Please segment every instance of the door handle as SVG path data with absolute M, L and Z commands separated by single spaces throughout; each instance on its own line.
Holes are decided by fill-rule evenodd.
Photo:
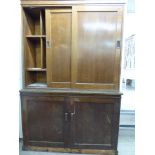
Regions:
M 75 105 L 74 104 L 74 109 L 72 113 L 71 111 L 71 121 L 73 121 L 74 117 L 74 116 L 76 113 L 75 109 Z
M 116 48 L 120 48 L 121 46 L 121 41 L 119 39 L 116 43 Z
M 71 121 L 73 121 L 75 113 L 71 113 Z
M 51 48 L 51 44 L 49 40 L 47 40 L 46 43 L 46 48 Z
M 65 121 L 68 121 L 68 113 L 65 113 Z

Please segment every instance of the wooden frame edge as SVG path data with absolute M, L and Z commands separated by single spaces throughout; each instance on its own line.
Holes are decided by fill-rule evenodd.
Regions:
M 22 149 L 26 151 L 30 150 L 31 151 L 39 151 L 54 152 L 69 153 L 74 153 L 89 154 L 93 154 L 108 155 L 118 155 L 118 151 L 116 150 L 104 150 L 88 149 L 77 149 L 73 148 L 75 149 L 65 148 L 57 148 L 45 147 L 29 146 L 25 146 L 23 145 Z

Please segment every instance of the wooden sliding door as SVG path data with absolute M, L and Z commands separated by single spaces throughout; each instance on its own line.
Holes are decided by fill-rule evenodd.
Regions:
M 99 89 L 118 89 L 119 85 L 120 59 L 120 51 L 121 29 L 122 11 L 118 7 L 98 6 L 74 6 L 73 9 L 72 19 L 73 23 L 72 28 L 72 87 L 76 88 Z
M 112 7 L 104 6 L 73 6 L 72 9 L 54 9 L 46 10 L 46 38 L 47 60 L 47 81 L 49 87 L 63 88 L 68 87 L 76 88 L 97 89 L 119 89 L 120 66 L 121 50 L 121 34 L 122 12 L 122 8 L 111 6 Z
M 70 58 L 71 52 L 71 34 L 72 28 L 71 30 L 72 18 L 71 9 L 49 9 L 51 10 L 46 10 L 46 40 L 47 60 L 47 82 L 49 87 L 63 88 L 64 87 L 70 87 L 71 77 L 70 60 L 72 59 Z

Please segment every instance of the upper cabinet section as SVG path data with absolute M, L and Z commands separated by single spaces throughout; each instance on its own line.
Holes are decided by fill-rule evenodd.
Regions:
M 93 89 L 97 89 L 118 90 L 119 88 L 121 56 L 122 27 L 123 11 L 123 6 L 118 4 L 109 5 L 107 4 L 98 5 L 102 2 L 98 1 L 94 5 L 95 1 L 88 1 L 87 0 L 88 5 L 83 5 L 86 1 L 46 1 L 46 3 L 42 1 L 29 1 L 27 0 L 22 2 L 23 8 L 23 32 L 24 54 L 24 68 L 25 86 L 41 87 L 64 88 Z M 81 5 L 73 5 L 77 3 Z M 41 2 L 45 5 L 39 3 Z

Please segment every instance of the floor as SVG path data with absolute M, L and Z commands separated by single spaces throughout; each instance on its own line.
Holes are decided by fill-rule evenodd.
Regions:
M 117 155 L 135 155 L 135 132 L 134 128 L 129 128 L 123 127 L 125 128 L 120 128 L 119 137 L 118 148 L 119 154 Z M 44 152 L 28 151 L 23 151 L 22 148 L 22 142 L 20 142 L 20 146 L 19 155 L 59 155 L 63 154 L 65 155 L 69 155 L 69 153 L 56 153 Z M 77 155 L 79 154 L 74 154 Z M 72 155 L 74 155 L 73 153 Z

